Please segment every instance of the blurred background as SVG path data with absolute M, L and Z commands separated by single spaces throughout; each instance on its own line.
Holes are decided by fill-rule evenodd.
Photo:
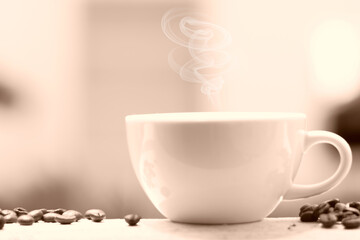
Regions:
M 210 21 L 227 29 L 233 40 L 227 51 L 232 55 L 233 65 L 226 75 L 225 83 L 221 92 L 222 111 L 282 111 L 305 112 L 308 116 L 308 130 L 331 130 L 339 133 L 351 144 L 354 160 L 351 172 L 341 185 L 321 196 L 294 202 L 283 202 L 271 216 L 296 216 L 300 206 L 306 202 L 315 203 L 338 196 L 343 201 L 360 201 L 360 191 L 356 186 L 360 179 L 359 153 L 360 131 L 360 80 L 359 76 L 360 56 L 360 2 L 356 0 L 311 0 L 297 1 L 275 0 L 236 1 L 232 0 L 191 1 L 187 0 L 54 0 L 1 0 L 0 5 L 0 179 L 0 209 L 10 209 L 20 206 L 30 209 L 60 207 L 82 211 L 92 208 L 102 208 L 111 219 L 135 212 L 146 218 L 162 217 L 145 196 L 134 175 L 127 150 L 124 117 L 129 114 L 142 113 L 186 111 L 213 111 L 214 107 L 200 91 L 199 85 L 184 82 L 168 65 L 168 54 L 175 45 L 163 34 L 160 24 L 163 15 L 169 8 L 184 7 L 204 12 Z M 328 177 L 336 170 L 339 156 L 332 146 L 321 145 L 312 149 L 306 154 L 296 179 L 296 183 L 315 183 Z

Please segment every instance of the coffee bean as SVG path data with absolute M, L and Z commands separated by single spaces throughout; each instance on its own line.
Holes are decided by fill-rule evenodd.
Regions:
M 135 214 L 129 214 L 124 217 L 125 221 L 130 225 L 128 226 L 133 226 L 138 225 L 136 224 L 140 221 L 141 217 L 139 215 Z
M 40 210 L 44 213 L 42 214 L 48 213 L 48 210 L 46 208 L 41 208 Z
M 19 216 L 28 214 L 28 212 L 25 208 L 21 207 L 17 207 L 12 210 L 16 213 L 17 217 L 19 217 Z
M 304 205 L 300 208 L 300 213 L 305 211 L 310 210 L 310 209 L 312 206 L 312 205 L 308 203 Z
M 302 213 L 300 217 L 300 220 L 303 222 L 315 222 L 319 219 L 315 216 L 314 217 L 313 211 L 306 211 Z
M 355 219 L 359 217 L 353 214 L 352 215 L 348 215 L 343 218 L 343 221 L 350 220 L 351 219 Z
M 91 220 L 90 214 L 91 215 L 93 213 L 97 213 L 98 211 L 98 209 L 90 209 L 86 211 L 84 216 L 86 219 Z
M 16 215 L 15 213 L 15 215 L 11 214 L 4 216 L 5 222 L 8 223 L 15 223 L 17 222 L 17 218 L 18 218 Z
M 38 210 L 33 210 L 28 213 L 28 215 L 32 216 L 33 217 L 35 222 L 37 222 L 42 219 L 43 215 L 44 215 L 42 210 L 40 209 L 36 209 Z
M 55 218 L 59 215 L 58 213 L 50 212 L 45 214 L 44 213 L 42 220 L 45 222 L 56 222 Z
M 3 229 L 3 228 L 5 224 L 5 220 L 3 216 L 3 215 L 0 214 L 0 230 Z
M 358 216 L 360 215 L 360 211 L 355 208 L 347 206 L 343 211 L 344 212 L 350 212 Z
M 300 209 L 299 215 L 300 217 L 302 213 L 308 211 L 313 211 L 319 206 L 316 204 L 307 204 L 303 205 Z
M 18 218 L 18 223 L 21 225 L 32 225 L 34 222 L 34 218 L 32 216 L 25 214 L 21 215 Z
M 52 213 L 56 213 L 61 215 L 67 210 L 63 208 L 58 208 L 56 209 L 51 209 L 47 210 L 47 212 Z
M 71 224 L 71 223 L 76 221 L 76 217 L 77 216 L 73 215 L 66 216 L 58 214 L 59 215 L 55 216 L 55 221 L 60 223 L 61 224 Z
M 351 218 L 346 218 L 342 220 L 342 222 L 343 226 L 347 229 L 351 229 L 358 228 L 360 225 L 360 218 L 358 217 L 349 217 Z
M 342 221 L 343 217 L 344 219 L 343 212 L 337 211 L 336 211 L 334 213 L 336 216 L 338 221 Z
M 326 228 L 330 228 L 337 222 L 337 218 L 335 214 L 333 213 L 324 213 L 319 216 L 320 223 L 321 222 L 323 227 Z
M 336 203 L 334 207 L 334 210 L 339 212 L 343 211 L 346 207 L 346 204 L 342 203 Z
M 99 209 L 90 209 L 85 212 L 85 218 L 86 218 L 95 222 L 100 222 L 107 217 L 106 216 L 106 215 L 104 211 Z
M 74 216 L 76 217 L 76 221 L 78 221 L 83 218 L 83 215 L 79 212 L 75 210 L 68 210 L 66 211 L 61 215 L 66 216 Z
M 319 203 L 318 207 L 315 208 L 313 213 L 315 218 L 318 218 L 321 214 L 325 213 L 329 213 L 329 209 L 331 208 L 330 204 L 326 202 L 324 202 L 320 204 Z
M 327 203 L 331 206 L 329 207 L 333 207 L 334 208 L 337 203 L 341 203 L 340 202 L 339 198 L 335 198 L 330 200 L 325 201 L 325 203 Z
M 347 204 L 350 205 L 348 206 L 356 209 L 360 211 L 360 202 L 351 202 Z
M 1 212 L 4 217 L 5 222 L 8 223 L 16 223 L 17 221 L 17 217 L 16 213 L 12 210 L 10 210 L 4 209 L 6 210 L 2 210 Z
M 351 217 L 355 217 L 357 216 L 353 213 L 349 211 L 343 211 L 342 214 L 342 219 L 348 218 Z
M 90 216 L 91 220 L 95 222 L 100 222 L 105 218 L 105 214 L 104 216 L 103 214 L 99 212 L 100 213 L 92 214 Z

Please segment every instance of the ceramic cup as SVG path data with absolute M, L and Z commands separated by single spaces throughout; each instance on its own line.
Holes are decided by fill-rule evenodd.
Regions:
M 306 115 L 299 113 L 223 112 L 192 112 L 190 113 L 170 113 L 131 115 L 126 117 L 127 140 L 132 164 L 140 184 L 153 204 L 164 216 L 173 221 L 178 222 L 208 224 L 241 223 L 261 220 L 270 214 L 283 199 L 300 199 L 320 194 L 329 190 L 339 184 L 349 172 L 352 160 L 351 149 L 345 140 L 336 134 L 325 131 L 306 131 Z M 316 143 L 325 143 L 333 145 L 338 151 L 340 156 L 340 163 L 335 173 L 327 179 L 316 184 L 300 185 L 293 183 L 304 153 Z

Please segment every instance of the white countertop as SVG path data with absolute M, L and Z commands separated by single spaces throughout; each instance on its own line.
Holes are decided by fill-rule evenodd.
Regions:
M 154 239 L 159 240 L 164 239 L 168 240 L 181 239 L 247 239 L 285 239 L 289 240 L 296 239 L 325 239 L 329 240 L 338 239 L 355 239 L 360 237 L 360 228 L 351 230 L 343 228 L 341 224 L 336 225 L 330 229 L 322 228 L 320 223 L 304 223 L 299 221 L 299 218 L 267 218 L 262 221 L 258 222 L 242 224 L 222 225 L 197 225 L 174 223 L 165 219 L 142 219 L 137 226 L 128 226 L 124 219 L 106 219 L 100 223 L 95 223 L 85 219 L 68 225 L 62 225 L 58 223 L 46 223 L 41 221 L 30 226 L 22 226 L 18 224 L 6 224 L 0 232 L 0 240 L 39 240 L 74 239 L 85 240 L 98 239 L 105 240 L 109 239 L 113 240 L 124 239 Z

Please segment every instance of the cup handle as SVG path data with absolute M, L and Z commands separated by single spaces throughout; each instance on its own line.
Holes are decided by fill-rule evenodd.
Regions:
M 333 188 L 343 181 L 346 176 L 350 170 L 352 162 L 352 156 L 351 149 L 349 145 L 343 138 L 336 134 L 331 132 L 325 131 L 310 131 L 305 133 L 305 137 L 304 152 L 305 152 L 315 144 L 323 143 L 327 143 L 332 145 L 336 148 L 339 153 L 340 157 L 340 162 L 338 167 L 335 173 L 327 179 L 321 182 L 314 184 L 303 185 L 299 184 L 292 184 L 291 188 L 287 191 L 284 197 L 284 200 L 291 200 L 304 198 L 313 196 L 318 195 L 327 191 Z

